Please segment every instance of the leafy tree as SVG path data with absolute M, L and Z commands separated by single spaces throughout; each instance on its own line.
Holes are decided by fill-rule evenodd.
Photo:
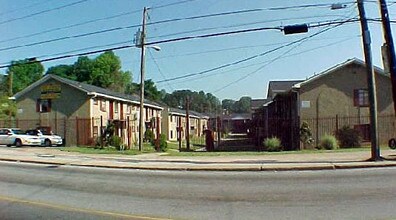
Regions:
M 7 69 L 7 73 L 9 77 L 11 72 L 12 74 L 12 83 L 13 81 L 12 89 L 12 93 L 14 94 L 22 90 L 42 77 L 44 72 L 44 68 L 42 64 L 39 62 L 33 62 L 29 59 L 24 59 L 26 60 L 13 61 L 11 62 L 11 66 Z
M 10 100 L 8 96 L 7 95 L 3 95 L 1 96 L 0 97 L 0 120 L 3 120 L 10 117 L 10 116 L 15 117 L 16 113 L 16 105 L 14 101 Z
M 75 63 L 71 65 L 60 65 L 52 67 L 48 69 L 47 74 L 53 74 L 81 82 L 83 82 L 104 88 L 119 92 L 132 93 L 135 88 L 132 82 L 132 73 L 128 71 L 121 71 L 121 62 L 118 56 L 117 56 L 111 51 L 107 51 L 92 59 L 86 56 L 79 57 Z
M 236 101 L 233 108 L 233 112 L 238 113 L 249 113 L 251 108 L 251 97 L 242 97 L 238 100 L 240 101 Z
M 67 78 L 72 80 L 76 80 L 77 78 L 74 71 L 74 65 L 59 65 L 57 66 L 51 67 L 47 70 L 46 74 L 51 74 L 60 76 L 64 78 Z
M 225 99 L 223 100 L 222 101 L 222 109 L 226 110 L 227 112 L 232 113 L 233 111 L 234 106 L 236 101 L 234 100 L 229 99 Z

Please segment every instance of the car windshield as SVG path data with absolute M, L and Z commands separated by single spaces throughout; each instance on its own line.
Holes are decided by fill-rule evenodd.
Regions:
M 21 130 L 17 129 L 12 129 L 12 132 L 15 134 L 25 134 L 25 132 Z

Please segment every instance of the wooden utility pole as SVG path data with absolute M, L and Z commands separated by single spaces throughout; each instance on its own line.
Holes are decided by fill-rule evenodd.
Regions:
M 386 54 L 388 59 L 390 75 L 392 84 L 392 90 L 395 115 L 396 113 L 396 59 L 395 50 L 394 46 L 390 21 L 386 0 L 379 0 L 381 13 L 383 30 L 384 32 L 384 37 L 386 44 L 387 52 Z
M 189 100 L 190 102 L 188 95 L 186 98 L 186 145 L 187 151 L 190 151 L 190 125 L 189 108 Z
M 181 151 L 182 143 L 182 120 L 180 115 L 178 118 L 178 136 L 179 148 L 179 152 Z
M 376 91 L 375 74 L 373 65 L 372 60 L 370 32 L 369 31 L 366 17 L 365 12 L 363 0 L 358 0 L 358 7 L 360 19 L 362 36 L 367 74 L 367 79 L 369 99 L 370 123 L 371 150 L 371 160 L 376 161 L 380 160 L 380 154 L 378 138 L 377 123 L 377 106 Z
M 141 80 L 140 85 L 140 107 L 139 128 L 139 151 L 142 151 L 143 147 L 144 126 L 144 112 L 143 114 L 144 108 L 144 84 L 145 76 L 144 78 L 145 70 L 145 45 L 146 29 L 145 31 L 147 13 L 147 9 L 145 6 L 143 12 L 142 31 L 140 36 L 141 58 L 141 67 L 140 76 Z

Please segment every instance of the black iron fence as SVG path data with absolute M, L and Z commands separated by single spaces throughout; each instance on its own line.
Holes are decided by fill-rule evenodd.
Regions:
M 285 119 L 279 118 L 274 118 L 262 119 L 256 122 L 252 123 L 253 125 L 252 131 L 254 131 L 254 141 L 257 145 L 261 145 L 263 140 L 268 137 L 277 137 L 281 140 L 283 145 L 287 150 L 298 149 L 300 148 L 300 138 L 299 133 L 300 127 L 303 122 L 307 123 L 312 133 L 315 143 L 313 146 L 320 142 L 321 138 L 326 134 L 335 135 L 336 131 L 344 126 L 347 126 L 353 128 L 359 132 L 364 142 L 370 142 L 370 120 L 369 116 L 353 117 L 340 117 L 336 115 L 335 117 L 317 118 Z M 378 118 L 378 136 L 380 144 L 386 144 L 390 138 L 396 137 L 396 119 L 394 115 L 380 115 Z

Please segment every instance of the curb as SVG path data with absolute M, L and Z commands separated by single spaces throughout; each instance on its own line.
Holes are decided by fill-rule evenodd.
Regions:
M 373 168 L 396 167 L 396 163 L 378 163 L 366 162 L 369 164 L 347 164 L 343 165 L 337 164 L 322 165 L 316 166 L 309 166 L 271 167 L 267 167 L 260 165 L 252 167 L 220 167 L 222 168 L 210 167 L 164 167 L 140 166 L 114 166 L 110 165 L 90 164 L 85 164 L 67 163 L 57 162 L 43 161 L 20 159 L 0 158 L 0 161 L 24 163 L 38 164 L 47 165 L 63 166 L 86 167 L 97 168 L 120 169 L 142 170 L 175 171 L 205 171 L 212 172 L 221 171 L 225 172 L 230 171 L 238 172 L 248 171 L 252 172 L 265 171 L 269 172 L 286 171 L 306 171 L 329 170 L 354 169 Z

